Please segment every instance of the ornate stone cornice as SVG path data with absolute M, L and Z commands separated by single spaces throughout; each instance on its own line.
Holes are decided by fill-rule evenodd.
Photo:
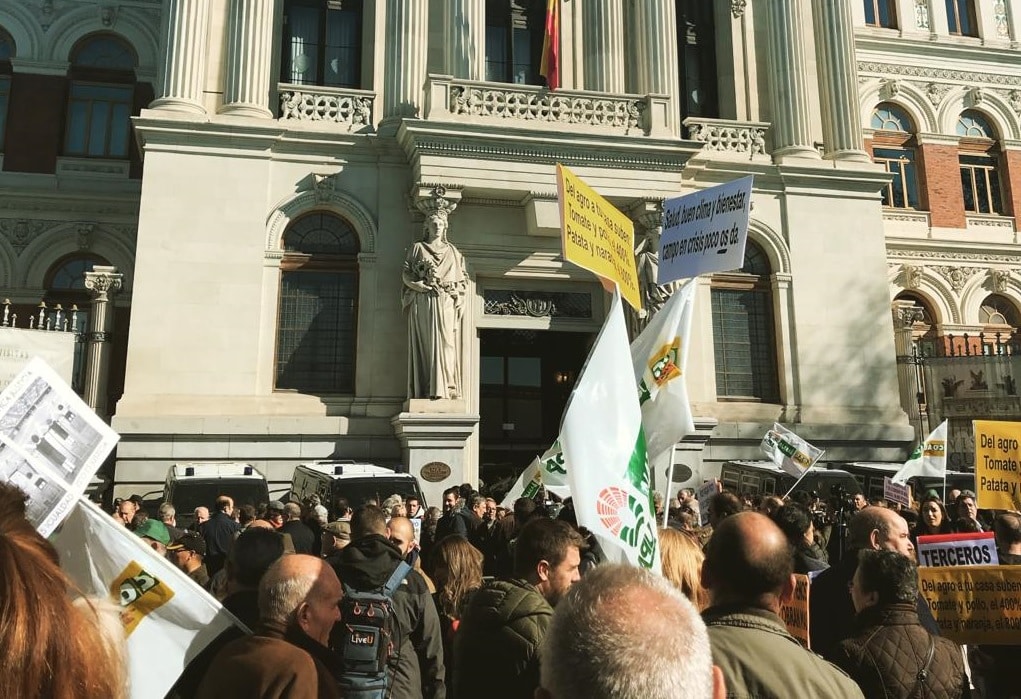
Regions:
M 924 67 L 910 65 L 885 63 L 869 61 L 858 61 L 858 73 L 864 73 L 882 75 L 896 75 L 938 81 L 950 81 L 956 83 L 975 85 L 982 84 L 1021 87 L 1021 76 L 953 70 L 951 69 Z
M 1017 255 L 948 251 L 926 250 L 893 249 L 888 251 L 890 259 L 909 260 L 917 259 L 922 260 L 957 261 L 961 261 L 973 263 L 997 263 L 1021 266 L 1021 255 Z

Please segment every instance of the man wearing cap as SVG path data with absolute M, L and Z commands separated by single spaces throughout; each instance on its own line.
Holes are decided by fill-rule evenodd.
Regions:
M 278 500 L 268 502 L 265 518 L 272 525 L 274 529 L 279 530 L 283 525 L 285 521 L 284 512 L 284 504 Z
M 174 565 L 184 572 L 194 581 L 207 590 L 211 578 L 204 562 L 206 551 L 206 544 L 201 534 L 194 532 L 188 532 L 167 546 L 168 557 Z
M 134 533 L 141 538 L 160 555 L 165 555 L 167 545 L 170 544 L 171 537 L 167 528 L 163 523 L 153 519 L 146 519 L 143 523 L 136 528 Z
M 321 556 L 333 567 L 339 560 L 339 552 L 351 542 L 351 526 L 349 521 L 335 521 L 326 524 L 323 528 L 321 536 Z

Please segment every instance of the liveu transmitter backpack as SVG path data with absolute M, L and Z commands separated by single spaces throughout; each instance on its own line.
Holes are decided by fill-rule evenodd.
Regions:
M 387 698 L 390 681 L 387 673 L 393 671 L 399 655 L 401 641 L 398 621 L 394 613 L 393 595 L 413 568 L 402 560 L 382 588 L 370 591 L 358 591 L 344 584 L 344 597 L 340 603 L 341 619 L 335 627 L 334 635 L 341 631 L 334 650 L 340 657 L 342 677 L 339 683 L 345 699 L 383 699 Z

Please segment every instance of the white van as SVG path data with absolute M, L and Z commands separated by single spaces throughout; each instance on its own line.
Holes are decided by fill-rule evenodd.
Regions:
M 409 473 L 400 473 L 386 467 L 349 461 L 323 461 L 298 465 L 294 472 L 291 489 L 291 500 L 300 502 L 312 494 L 317 494 L 322 504 L 329 509 L 331 518 L 338 516 L 334 511 L 334 504 L 337 497 L 344 496 L 353 509 L 372 499 L 381 504 L 389 495 L 398 494 L 406 499 L 410 496 L 418 497 L 424 510 L 426 503 L 417 479 Z
M 257 506 L 270 500 L 266 477 L 250 464 L 231 462 L 190 462 L 174 464 L 169 468 L 164 488 L 162 502 L 170 502 L 176 510 L 177 527 L 185 528 L 193 524 L 195 507 L 204 506 L 214 512 L 216 498 L 221 495 L 231 496 L 236 508 L 246 504 Z

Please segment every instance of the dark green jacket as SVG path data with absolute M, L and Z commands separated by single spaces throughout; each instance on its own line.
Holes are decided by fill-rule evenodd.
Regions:
M 484 696 L 488 699 L 531 699 L 539 682 L 539 652 L 554 610 L 534 586 L 522 580 L 497 580 L 487 584 L 473 595 L 462 618 L 454 640 L 454 677 L 453 686 L 455 699 L 467 699 Z
M 711 607 L 703 612 L 703 618 L 708 628 L 714 663 L 720 667 L 725 678 L 726 696 L 730 699 L 787 699 L 792 698 L 863 699 L 862 691 L 844 672 L 820 657 L 805 649 L 790 635 L 781 619 L 769 611 L 748 607 Z

